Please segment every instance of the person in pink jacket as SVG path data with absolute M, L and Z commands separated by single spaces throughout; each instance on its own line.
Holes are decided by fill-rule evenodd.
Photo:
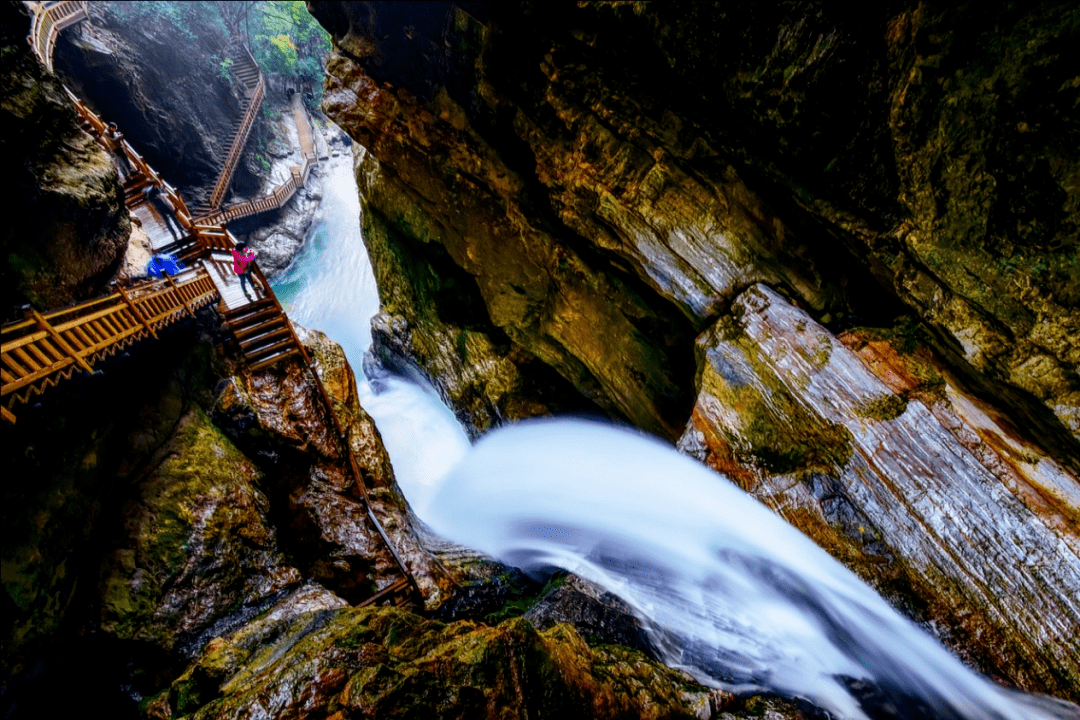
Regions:
M 254 289 L 258 287 L 251 275 L 252 269 L 252 264 L 258 254 L 254 251 L 249 249 L 246 243 L 238 243 L 232 253 L 234 270 L 240 278 L 241 288 L 248 300 L 253 300 L 247 289 L 247 285 L 250 283 Z

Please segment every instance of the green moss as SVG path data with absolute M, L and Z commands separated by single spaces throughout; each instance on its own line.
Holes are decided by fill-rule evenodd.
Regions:
M 566 576 L 562 574 L 556 574 L 543 586 L 534 592 L 525 591 L 509 582 L 509 577 L 504 578 L 513 596 L 502 608 L 487 615 L 485 619 L 489 624 L 497 624 L 505 620 L 523 615 L 533 607 L 543 598 L 566 582 Z
M 758 346 L 729 323 L 717 327 L 716 334 L 726 341 L 705 352 L 705 365 L 702 372 L 702 391 L 738 413 L 737 427 L 731 428 L 730 444 L 747 460 L 773 474 L 786 474 L 843 467 L 849 461 L 853 451 L 853 437 L 845 427 L 827 420 L 796 399 L 762 356 Z M 831 347 L 820 346 L 810 353 L 809 361 L 827 362 Z
M 774 475 L 842 467 L 847 463 L 853 453 L 853 439 L 850 432 L 841 425 L 829 422 L 807 411 L 784 390 L 767 402 L 760 395 L 754 397 L 751 390 L 747 395 L 742 416 L 749 421 L 742 427 L 742 439 L 749 444 L 748 453 L 753 456 L 757 464 Z
M 884 421 L 892 420 L 903 414 L 907 406 L 907 398 L 903 396 L 889 393 L 862 401 L 855 408 L 856 413 L 862 418 Z

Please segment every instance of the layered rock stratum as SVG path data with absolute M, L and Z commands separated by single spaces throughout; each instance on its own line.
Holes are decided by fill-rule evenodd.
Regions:
M 1071 4 L 962 6 L 898 3 L 850 12 L 811 2 L 730 6 L 621 3 L 540 4 L 311 2 L 312 10 L 336 37 L 325 106 L 363 148 L 357 167 L 365 236 L 381 286 L 375 360 L 427 373 L 474 435 L 522 417 L 571 410 L 608 413 L 669 440 L 751 492 L 838 557 L 973 666 L 1010 686 L 1080 700 L 1080 664 L 1074 639 L 1080 626 L 1080 486 L 1077 482 L 1076 70 L 1064 60 L 1080 26 Z M 648 644 L 619 601 L 572 578 L 540 600 L 506 569 L 433 542 L 411 515 L 341 350 L 316 332 L 301 332 L 346 439 L 346 452 L 309 371 L 295 364 L 252 373 L 234 363 L 219 318 L 210 309 L 109 363 L 102 377 L 77 378 L 20 415 L 4 498 L 4 709 L 13 716 L 100 710 L 159 718 L 314 715 L 333 717 L 818 717 L 805 703 L 713 692 L 650 658 Z M 15 171 L 35 198 L 49 196 L 51 166 L 80 210 L 68 242 L 83 253 L 41 252 L 38 293 L 45 306 L 95 291 L 120 261 L 127 229 L 112 165 L 75 127 L 53 78 L 15 51 L 5 52 L 5 118 L 28 158 Z M 425 596 L 422 609 L 350 607 L 392 581 L 397 553 Z M 26 27 L 11 21 L 4 47 L 21 46 Z M 377 536 L 372 517 L 379 517 L 394 553 Z
M 427 374 L 473 432 L 563 406 L 567 385 L 608 413 L 678 443 L 790 519 L 975 666 L 1019 687 L 1080 699 L 1078 509 L 1080 267 L 1077 250 L 1077 78 L 1066 58 L 1080 26 L 1075 6 L 1054 2 L 1030 8 L 898 3 L 853 12 L 814 2 L 732 6 L 597 2 L 557 8 L 539 3 L 411 5 L 313 2 L 310 9 L 336 39 L 323 107 L 367 152 L 357 164 L 365 236 L 379 280 L 383 311 L 375 320 L 376 356 L 402 358 Z

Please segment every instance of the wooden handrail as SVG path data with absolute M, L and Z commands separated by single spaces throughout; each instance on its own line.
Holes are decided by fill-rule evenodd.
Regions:
M 174 277 L 132 283 L 108 295 L 45 314 L 30 309 L 30 318 L 1 327 L 0 370 L 3 385 L 0 391 L 0 410 L 4 421 L 13 423 L 17 420 L 10 408 L 72 375 L 74 367 L 93 373 L 93 362 L 145 336 L 187 314 L 194 317 L 194 311 L 220 294 L 206 266 L 215 251 L 232 251 L 236 242 L 226 228 L 191 217 L 183 200 L 125 140 L 120 147 L 136 169 L 168 196 L 176 209 L 179 221 L 191 234 L 178 248 L 192 248 L 199 265 Z M 253 263 L 253 271 L 275 307 L 271 322 L 283 322 L 292 349 L 270 359 L 298 354 L 314 380 L 332 422 L 369 517 L 403 576 L 364 602 L 371 605 L 408 588 L 417 598 L 424 598 L 412 574 L 401 559 L 368 502 L 366 488 L 330 398 L 308 354 L 260 268 Z M 48 7 L 36 6 L 29 40 L 40 61 L 51 71 L 53 47 L 60 30 L 88 16 L 88 2 L 68 0 Z M 256 88 L 226 164 L 229 178 L 221 177 L 214 194 L 219 204 L 238 159 L 244 142 L 264 93 L 264 79 L 260 71 Z M 293 168 L 288 181 L 268 196 L 249 203 L 250 208 L 268 209 L 285 203 L 306 180 L 315 156 L 305 152 L 303 168 Z M 87 120 L 99 139 L 104 138 L 107 126 L 65 87 L 78 112 Z M 242 48 L 250 64 L 258 69 L 246 46 Z
M 265 92 L 265 80 L 257 64 L 244 43 L 238 43 L 242 51 L 241 58 L 244 62 L 240 63 L 256 70 L 258 79 L 253 95 L 249 98 L 249 102 L 243 119 L 233 138 L 230 149 L 217 182 L 211 194 L 209 203 L 212 208 L 218 208 L 223 200 L 229 186 L 239 158 L 246 143 L 256 115 L 261 107 Z
M 54 377 L 73 364 L 89 374 L 94 359 L 108 355 L 137 338 L 147 335 L 156 335 L 155 328 L 170 324 L 174 319 L 208 303 L 218 295 L 218 289 L 206 269 L 200 265 L 194 272 L 187 272 L 178 284 L 170 278 L 166 281 L 146 281 L 132 284 L 127 288 L 58 312 L 43 314 L 31 309 L 28 320 L 3 326 L 5 339 L 0 349 L 0 367 L 3 373 L 2 398 L 9 411 L 16 401 L 26 402 L 32 394 L 38 394 L 58 380 Z M 157 313 L 149 317 L 142 310 L 143 306 L 157 308 Z M 17 392 L 28 386 L 28 390 L 21 394 Z
M 89 16 L 89 3 L 85 0 L 69 0 L 49 6 L 39 4 L 29 5 L 33 15 L 29 40 L 32 47 L 40 62 L 51 72 L 53 71 L 53 50 L 57 38 L 61 30 L 84 19 Z
M 270 193 L 255 199 L 234 204 L 196 219 L 198 223 L 214 224 L 227 222 L 236 219 L 283 207 L 293 196 L 299 188 L 305 184 L 311 168 L 317 163 L 315 156 L 305 157 L 304 166 L 291 168 L 290 177 L 286 182 L 276 188 Z

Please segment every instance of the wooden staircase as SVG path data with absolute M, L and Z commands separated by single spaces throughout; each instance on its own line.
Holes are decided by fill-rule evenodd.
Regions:
M 381 606 L 389 606 L 402 607 L 410 605 L 415 597 L 415 589 L 407 577 L 403 577 L 360 603 L 356 607 Z
M 274 297 L 268 297 L 225 312 L 225 319 L 239 345 L 240 351 L 252 371 L 257 371 L 289 357 L 301 354 L 300 344 L 293 331 L 291 326 Z
M 142 189 L 151 184 L 167 195 L 176 209 L 176 219 L 186 231 L 185 237 L 168 248 L 194 266 L 174 277 L 130 283 L 105 296 L 44 314 L 29 309 L 27 319 L 0 327 L 0 373 L 3 385 L 0 395 L 0 414 L 6 423 L 15 423 L 14 405 L 28 401 L 79 370 L 93 374 L 93 363 L 146 336 L 157 337 L 157 331 L 183 317 L 194 317 L 196 310 L 224 294 L 213 276 L 236 243 L 224 226 L 195 221 L 183 200 L 126 141 L 121 144 L 134 172 L 123 190 L 129 207 L 142 201 Z M 421 591 L 368 504 L 363 479 L 323 384 L 260 268 L 256 264 L 252 271 L 268 297 L 231 309 L 223 308 L 223 314 L 252 372 L 296 356 L 313 378 L 349 463 L 355 484 L 364 497 L 368 515 L 398 567 L 400 577 L 360 605 L 405 605 L 424 602 Z M 212 198 L 219 207 L 264 95 L 264 80 L 246 47 L 235 48 L 233 72 L 245 91 L 244 117 L 234 129 L 232 149 Z M 88 3 L 69 0 L 49 4 L 27 3 L 34 19 L 29 40 L 40 61 L 51 70 L 53 46 L 61 29 L 88 17 Z M 65 87 L 87 131 L 101 141 L 106 131 L 106 124 Z M 294 170 L 292 193 L 314 161 L 314 153 L 305 150 L 305 168 Z
M 245 45 L 235 38 L 228 47 L 228 54 L 234 60 L 230 69 L 236 82 L 241 86 L 243 97 L 241 104 L 242 116 L 233 123 L 231 130 L 230 149 L 223 163 L 218 180 L 208 199 L 196 205 L 193 214 L 197 218 L 206 216 L 220 207 L 226 195 L 236 168 L 265 95 L 265 82 L 257 64 Z

